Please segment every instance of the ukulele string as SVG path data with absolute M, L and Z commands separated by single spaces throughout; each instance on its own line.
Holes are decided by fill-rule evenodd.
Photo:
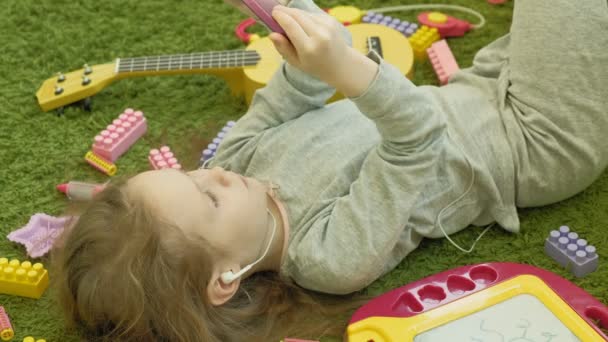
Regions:
M 260 56 L 257 52 L 253 51 L 248 53 L 242 53 L 241 55 L 231 54 L 222 55 L 221 53 L 209 53 L 182 55 L 166 56 L 139 57 L 120 59 L 120 63 L 119 70 L 136 68 L 143 67 L 155 67 L 178 66 L 180 65 L 185 66 L 191 64 L 207 64 L 223 62 L 229 63 L 234 62 L 245 63 L 256 62 L 260 60 Z

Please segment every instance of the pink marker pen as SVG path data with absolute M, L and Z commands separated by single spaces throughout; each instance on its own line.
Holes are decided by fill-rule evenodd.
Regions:
M 105 188 L 105 184 L 96 184 L 74 181 L 70 181 L 70 182 L 57 185 L 57 189 L 62 192 L 66 194 L 69 199 L 79 201 L 84 201 L 91 200 L 94 196 Z

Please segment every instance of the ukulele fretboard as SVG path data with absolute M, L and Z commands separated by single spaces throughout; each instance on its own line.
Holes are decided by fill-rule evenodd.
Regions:
M 258 52 L 250 50 L 238 50 L 234 51 L 223 51 L 172 55 L 129 58 L 119 58 L 116 63 L 117 67 L 116 72 L 121 73 L 149 71 L 188 70 L 201 69 L 241 67 L 255 65 L 259 62 L 260 56 Z

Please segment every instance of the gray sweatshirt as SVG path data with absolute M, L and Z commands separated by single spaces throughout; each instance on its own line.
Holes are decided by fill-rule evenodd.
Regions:
M 442 87 L 417 86 L 373 52 L 368 57 L 379 63 L 379 71 L 369 88 L 360 96 L 325 105 L 336 89 L 284 63 L 265 87 L 257 91 L 247 112 L 229 132 L 211 163 L 256 179 L 270 180 L 278 185 L 277 195 L 286 206 L 290 228 L 288 251 L 281 268 L 281 275 L 308 289 L 335 294 L 346 294 L 363 288 L 393 268 L 418 246 L 423 237 L 436 238 L 459 231 L 470 225 L 483 225 L 496 222 L 506 230 L 516 232 L 520 229 L 514 199 L 514 172 L 512 156 L 495 102 L 495 80 L 465 70 L 453 77 L 450 84 Z M 310 0 L 293 0 L 291 6 L 319 10 Z

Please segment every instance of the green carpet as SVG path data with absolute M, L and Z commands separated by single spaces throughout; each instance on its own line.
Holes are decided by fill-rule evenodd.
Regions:
M 106 89 L 93 99 L 93 111 L 87 112 L 75 107 L 66 109 L 63 116 L 42 112 L 33 96 L 44 80 L 60 71 L 67 72 L 81 68 L 84 63 L 92 65 L 109 62 L 118 57 L 128 57 L 237 49 L 244 47 L 233 33 L 235 25 L 245 17 L 220 1 L 98 0 L 67 1 L 63 0 L 5 0 L 0 7 L 0 195 L 1 202 L 0 228 L 3 235 L 26 224 L 33 213 L 41 212 L 59 216 L 68 201 L 55 189 L 55 185 L 70 180 L 102 182 L 108 179 L 83 161 L 94 135 L 128 106 L 144 111 L 149 121 L 149 132 L 117 162 L 120 176 L 148 169 L 147 156 L 149 149 L 164 143 L 171 145 L 184 166 L 195 167 L 202 149 L 227 120 L 237 120 L 245 111 L 244 100 L 233 97 L 223 79 L 203 75 L 141 78 L 119 81 Z M 493 228 L 480 242 L 474 252 L 464 255 L 444 240 L 427 241 L 392 272 L 374 283 L 368 291 L 378 294 L 429 275 L 462 265 L 492 261 L 508 261 L 526 263 L 550 270 L 572 281 L 602 301 L 608 303 L 606 256 L 608 251 L 607 221 L 608 177 L 603 176 L 583 193 L 573 198 L 551 206 L 521 212 L 521 234 L 515 235 Z M 39 300 L 0 295 L 0 303 L 9 313 L 18 341 L 29 335 L 49 341 L 77 341 L 76 337 L 65 333 L 61 318 L 48 292 Z M 543 253 L 543 243 L 548 231 L 563 224 L 570 225 L 597 247 L 601 258 L 599 270 L 581 279 L 575 279 Z M 508 32 L 512 10 L 512 0 L 503 6 L 491 6 L 484 0 L 460 0 L 449 2 L 469 6 L 483 13 L 489 21 L 484 28 L 448 42 L 462 67 L 469 66 L 477 49 Z M 23 259 L 27 257 L 23 247 L 3 239 L 0 243 L 0 256 Z M 431 67 L 427 63 L 416 66 L 414 81 L 418 84 L 437 84 Z M 411 1 L 356 0 L 350 3 L 364 9 L 401 4 Z M 480 232 L 481 228 L 472 228 L 456 235 L 454 240 L 467 247 Z M 346 3 L 336 1 L 319 1 L 324 8 Z M 413 16 L 397 14 L 399 18 L 412 20 Z M 475 22 L 475 17 L 461 16 Z

